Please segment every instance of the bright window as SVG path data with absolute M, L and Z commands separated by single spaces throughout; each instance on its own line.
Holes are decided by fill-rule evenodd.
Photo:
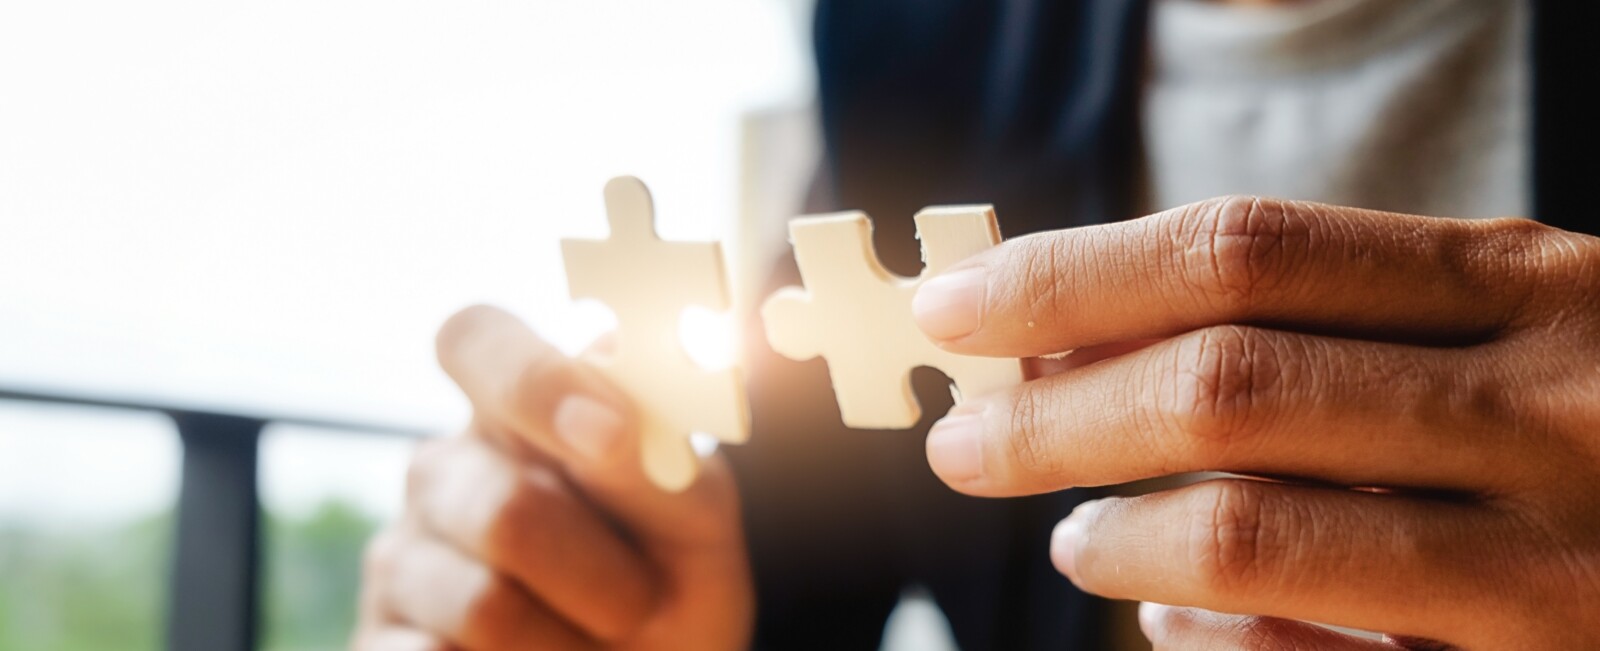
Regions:
M 160 414 L 31 404 L 0 400 L 0 651 L 153 651 L 164 647 L 173 508 L 178 480 L 179 446 L 173 422 Z
M 402 437 L 282 425 L 270 427 L 263 433 L 259 477 L 264 510 L 263 621 L 263 649 L 270 651 L 332 651 L 346 647 L 355 615 L 361 551 L 367 538 L 382 524 L 397 517 L 403 502 L 405 466 L 414 442 Z

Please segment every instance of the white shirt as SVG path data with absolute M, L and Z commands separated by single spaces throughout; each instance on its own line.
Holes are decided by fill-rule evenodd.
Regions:
M 1151 209 L 1166 208 L 1221 194 L 1255 194 L 1437 216 L 1476 217 L 1526 215 L 1529 211 L 1527 9 L 1520 0 L 1322 0 L 1267 7 L 1227 5 L 1189 0 L 1156 0 L 1152 10 L 1151 62 L 1143 114 Z

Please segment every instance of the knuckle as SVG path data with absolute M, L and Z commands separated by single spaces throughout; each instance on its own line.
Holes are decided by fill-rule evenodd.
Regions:
M 1189 531 L 1188 549 L 1191 569 L 1197 589 L 1214 596 L 1225 596 L 1247 592 L 1259 581 L 1263 565 L 1268 562 L 1271 552 L 1268 523 L 1268 504 L 1263 492 L 1246 480 L 1219 480 L 1203 485 L 1197 494 Z
M 1283 260 L 1287 229 L 1291 224 L 1288 204 L 1269 199 L 1249 196 L 1228 196 L 1193 204 L 1180 211 L 1173 225 L 1179 231 L 1174 235 L 1181 248 L 1180 277 L 1190 284 L 1193 292 L 1225 310 L 1242 312 L 1249 309 Z
M 1199 331 L 1181 340 L 1176 347 L 1171 380 L 1165 383 L 1160 409 L 1167 422 L 1166 430 L 1183 439 L 1180 443 L 1205 461 L 1225 461 L 1219 456 L 1227 453 L 1241 440 L 1251 435 L 1255 422 L 1271 400 L 1270 393 L 1278 388 L 1284 358 L 1265 334 L 1255 329 L 1237 326 L 1220 326 Z
M 1418 381 L 1429 383 L 1422 391 L 1425 395 L 1414 403 L 1425 405 L 1434 413 L 1424 415 L 1434 423 L 1456 422 L 1461 424 L 1462 437 L 1471 435 L 1504 436 L 1505 432 L 1528 429 L 1527 418 L 1539 412 L 1537 401 L 1526 400 L 1521 389 L 1496 374 L 1463 373 L 1459 375 Z
M 1594 309 L 1594 296 L 1600 293 L 1600 238 L 1564 232 L 1536 223 L 1539 230 L 1530 237 L 1520 238 L 1524 241 L 1531 239 L 1536 243 L 1532 248 L 1535 261 L 1530 265 L 1536 269 L 1535 273 L 1542 282 L 1540 288 L 1564 305 L 1580 304 L 1582 308 Z
M 1013 467 L 1008 470 L 1021 476 L 1040 479 L 1054 477 L 1063 472 L 1063 459 L 1054 450 L 1052 440 L 1055 434 L 1053 402 L 1047 391 L 1031 384 L 1024 384 L 1015 391 L 1010 404 L 1009 423 L 1006 451 Z
M 1546 262 L 1565 258 L 1571 251 L 1562 231 L 1531 220 L 1519 218 L 1497 218 L 1459 224 L 1461 230 L 1432 243 L 1437 249 L 1434 253 L 1444 261 L 1444 266 L 1452 271 L 1464 282 L 1483 282 L 1494 276 L 1503 282 L 1508 274 L 1514 280 L 1529 280 L 1528 276 Z
M 1500 330 L 1517 329 L 1519 325 L 1557 320 L 1584 301 L 1573 301 L 1574 297 L 1591 297 L 1595 294 L 1597 269 L 1600 265 L 1600 255 L 1596 255 L 1594 238 L 1567 232 L 1531 220 L 1519 218 L 1498 218 L 1483 220 L 1470 220 L 1456 225 L 1459 229 L 1428 243 L 1428 253 L 1442 272 L 1449 286 L 1461 295 L 1477 297 L 1504 315 Z

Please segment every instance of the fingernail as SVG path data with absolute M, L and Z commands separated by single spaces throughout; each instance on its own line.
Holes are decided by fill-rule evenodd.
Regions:
M 1051 541 L 1051 557 L 1055 566 L 1062 574 L 1075 581 L 1077 557 L 1083 543 L 1086 524 L 1093 510 L 1100 504 L 1096 501 L 1089 501 L 1081 504 L 1053 529 Z
M 985 270 L 979 266 L 933 277 L 921 284 L 912 301 L 912 311 L 916 323 L 928 337 L 938 340 L 956 339 L 974 333 L 981 324 L 986 287 Z
M 570 447 L 591 461 L 601 461 L 609 454 L 623 434 L 624 419 L 616 410 L 597 400 L 584 395 L 574 394 L 563 399 L 556 408 L 553 418 L 553 425 L 557 434 Z
M 975 413 L 952 413 L 934 424 L 928 435 L 926 446 L 930 465 L 939 476 L 948 483 L 966 483 L 979 479 L 982 475 L 982 459 L 981 416 Z

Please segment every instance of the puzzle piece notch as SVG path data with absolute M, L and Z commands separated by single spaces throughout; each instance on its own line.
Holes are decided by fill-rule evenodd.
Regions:
M 819 356 L 825 358 L 845 425 L 865 429 L 902 429 L 914 426 L 922 414 L 910 381 L 911 370 L 921 365 L 936 368 L 952 379 L 955 397 L 978 395 L 1019 383 L 1022 377 L 1018 360 L 964 356 L 942 350 L 916 328 L 909 303 L 921 282 L 965 258 L 998 244 L 1001 239 L 994 213 L 989 206 L 951 206 L 924 209 L 914 217 L 926 267 L 917 278 L 901 278 L 885 269 L 872 246 L 870 219 L 862 212 L 803 217 L 790 221 L 791 241 L 804 288 L 787 287 L 770 296 L 761 310 L 770 346 L 781 355 L 801 361 Z
M 655 235 L 653 202 L 646 186 L 635 177 L 617 177 L 606 183 L 605 198 L 611 232 L 607 240 L 566 239 L 561 244 L 572 299 L 594 298 L 610 306 L 618 322 L 614 352 L 605 359 L 595 360 L 596 366 L 634 401 L 638 416 L 642 466 L 647 476 L 660 488 L 676 493 L 692 483 L 698 472 L 698 459 L 688 439 L 692 432 L 704 432 L 726 443 L 742 443 L 749 438 L 749 415 L 740 372 L 735 368 L 707 372 L 692 360 L 683 348 L 679 330 L 683 310 L 691 304 L 724 312 L 732 305 L 720 246 L 714 242 L 667 242 Z

